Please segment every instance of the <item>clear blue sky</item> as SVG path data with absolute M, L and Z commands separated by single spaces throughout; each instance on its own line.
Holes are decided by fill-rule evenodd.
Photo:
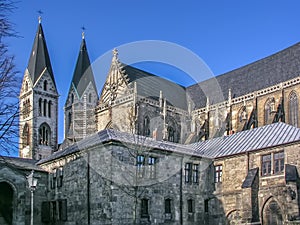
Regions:
M 289 1 L 251 0 L 246 1 L 236 0 L 184 1 L 170 0 L 112 0 L 108 1 L 92 0 L 83 1 L 65 0 L 40 1 L 34 0 L 21 0 L 11 18 L 21 38 L 9 39 L 10 50 L 16 57 L 17 68 L 23 73 L 27 64 L 38 22 L 38 10 L 43 10 L 42 22 L 58 90 L 60 95 L 59 110 L 59 143 L 63 137 L 63 107 L 72 77 L 81 41 L 81 26 L 86 26 L 86 40 L 91 61 L 95 60 L 104 53 L 120 45 L 136 41 L 147 40 L 161 40 L 176 43 L 189 49 L 203 59 L 216 76 L 267 56 L 296 43 L 300 40 L 300 0 Z M 164 74 L 163 68 L 145 65 L 145 69 L 156 74 Z M 186 85 L 185 79 L 181 79 L 180 73 L 172 73 L 171 79 Z M 105 77 L 106 74 L 95 74 L 97 82 L 99 76 Z M 122 52 L 119 56 L 122 60 Z

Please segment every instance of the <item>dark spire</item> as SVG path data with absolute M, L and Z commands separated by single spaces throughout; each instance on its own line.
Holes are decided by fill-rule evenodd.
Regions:
M 51 64 L 49 54 L 48 52 L 44 34 L 41 23 L 41 20 L 39 16 L 39 22 L 38 27 L 34 41 L 29 61 L 27 68 L 31 77 L 32 78 L 33 86 L 46 68 L 53 81 L 55 86 L 55 82 Z
M 82 40 L 80 48 L 80 50 L 75 69 L 73 76 L 72 82 L 78 93 L 79 97 L 81 97 L 90 82 L 91 82 L 97 93 L 96 83 L 95 85 L 95 83 L 90 61 L 87 50 L 86 43 L 84 35 L 84 31 L 82 34 Z

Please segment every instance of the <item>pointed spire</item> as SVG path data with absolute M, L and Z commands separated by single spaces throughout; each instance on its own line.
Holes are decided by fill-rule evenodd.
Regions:
M 95 85 L 94 75 L 92 70 L 90 61 L 87 50 L 85 38 L 84 35 L 84 31 L 82 35 L 82 40 L 80 48 L 80 50 L 77 61 L 72 80 L 72 82 L 78 93 L 79 97 L 81 97 L 84 92 L 89 84 L 91 82 L 94 87 L 96 92 L 97 92 L 96 83 Z
M 53 72 L 47 47 L 40 17 L 37 31 L 35 37 L 32 49 L 27 68 L 33 83 L 34 84 L 35 84 L 39 77 L 47 70 L 53 81 L 55 85 L 55 82 Z

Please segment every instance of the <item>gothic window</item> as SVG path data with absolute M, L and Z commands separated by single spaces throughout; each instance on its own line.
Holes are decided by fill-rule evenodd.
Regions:
M 72 92 L 71 97 L 71 104 L 75 103 L 74 102 L 74 94 Z
M 39 103 L 38 108 L 39 112 L 38 110 L 39 113 L 39 116 L 42 116 L 42 100 L 40 97 L 39 101 L 38 105 Z
M 145 199 L 141 199 L 141 217 L 144 218 L 148 218 L 149 216 L 149 207 L 148 203 L 149 205 L 149 200 L 144 198 Z
M 72 121 L 72 114 L 70 111 L 68 114 L 68 127 L 70 128 Z
M 143 124 L 143 135 L 147 137 L 151 136 L 150 135 L 150 120 L 148 116 L 147 115 L 144 119 Z
M 169 126 L 167 130 L 168 132 L 168 141 L 173 142 L 175 142 L 175 131 L 173 127 Z
M 48 100 L 44 99 L 43 112 L 43 116 L 46 116 L 47 114 L 47 101 Z
M 223 182 L 222 181 L 222 173 L 223 173 L 222 169 L 222 165 L 217 165 L 214 167 L 215 171 L 215 183 Z
M 294 125 L 292 126 L 298 127 L 298 113 L 299 109 L 298 102 L 298 97 L 297 95 L 293 90 L 289 96 L 289 124 Z
M 29 91 L 28 90 L 28 82 L 26 80 L 25 85 L 25 92 Z
M 91 103 L 92 101 L 92 95 L 93 94 L 89 93 L 88 102 Z
M 268 100 L 265 104 L 264 111 L 264 123 L 265 125 L 268 124 L 269 118 L 270 118 L 271 110 L 270 102 Z
M 30 143 L 29 127 L 27 123 L 24 125 L 22 136 L 23 141 L 22 139 L 23 148 L 24 147 L 25 147 L 29 145 Z
M 50 127 L 45 123 L 44 123 L 40 126 L 39 131 L 39 144 L 41 145 L 45 145 L 49 146 L 50 144 L 50 136 L 51 132 L 50 131 Z
M 46 91 L 47 91 L 47 80 L 45 80 L 43 86 L 43 90 Z

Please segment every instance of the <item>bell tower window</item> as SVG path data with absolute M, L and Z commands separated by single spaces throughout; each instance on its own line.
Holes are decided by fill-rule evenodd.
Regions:
M 40 126 L 39 131 L 39 143 L 40 145 L 44 145 L 49 146 L 50 144 L 50 133 L 51 133 L 49 125 L 45 123 L 44 123 Z
M 22 142 L 23 148 L 29 145 L 30 143 L 29 128 L 28 124 L 26 123 L 24 126 L 22 136 Z
M 47 87 L 48 83 L 47 85 L 47 80 L 45 80 L 43 86 L 43 90 L 46 91 L 47 91 Z

